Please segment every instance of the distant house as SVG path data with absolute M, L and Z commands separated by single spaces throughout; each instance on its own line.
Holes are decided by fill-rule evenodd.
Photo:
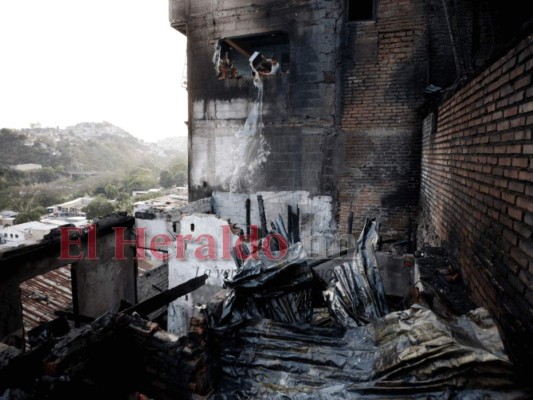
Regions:
M 13 225 L 14 220 L 16 217 L 18 213 L 14 211 L 6 210 L 0 212 L 0 226 L 8 226 Z
M 161 191 L 161 189 L 159 188 L 154 188 L 144 191 L 132 191 L 132 197 L 136 197 L 148 194 L 157 193 Z
M 38 164 L 29 163 L 27 164 L 22 164 L 12 165 L 11 168 L 12 169 L 23 172 L 32 171 L 42 169 L 42 165 Z
M 92 197 L 82 197 L 74 200 L 70 201 L 60 204 L 47 207 L 47 211 L 49 216 L 58 217 L 84 217 L 86 213 L 81 210 L 85 207 L 92 201 Z
M 9 226 L 0 227 L 0 236 L 2 244 L 8 244 L 13 245 L 22 244 L 29 241 L 40 241 L 52 229 L 60 225 L 39 222 L 37 221 L 33 221 L 25 223 Z

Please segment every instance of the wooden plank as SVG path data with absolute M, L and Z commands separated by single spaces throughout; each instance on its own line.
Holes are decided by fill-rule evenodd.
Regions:
M 204 275 L 197 277 L 155 296 L 125 310 L 124 312 L 129 314 L 136 312 L 142 315 L 146 315 L 156 310 L 161 307 L 166 305 L 180 297 L 185 295 L 195 290 L 204 285 L 209 275 L 205 274 Z

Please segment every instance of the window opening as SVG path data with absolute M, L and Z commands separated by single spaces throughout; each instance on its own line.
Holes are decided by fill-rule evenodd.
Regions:
M 215 70 L 219 79 L 236 79 L 246 76 L 252 76 L 252 72 L 250 66 L 250 61 L 252 60 L 254 67 L 264 75 L 283 73 L 289 73 L 290 67 L 290 46 L 288 34 L 284 32 L 272 32 L 267 34 L 239 37 L 226 38 L 219 40 L 214 58 Z
M 349 0 L 347 6 L 348 21 L 361 21 L 374 20 L 376 12 L 376 0 Z

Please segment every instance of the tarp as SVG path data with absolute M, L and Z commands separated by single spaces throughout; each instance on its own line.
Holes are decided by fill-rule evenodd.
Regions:
M 384 287 L 378 268 L 374 248 L 378 241 L 379 224 L 375 221 L 367 220 L 357 243 L 355 252 L 351 261 L 335 267 L 334 272 L 334 277 L 330 283 L 329 289 L 324 292 L 324 296 L 334 318 L 340 326 L 351 327 L 363 325 L 388 313 L 388 307 L 386 301 Z
M 529 398 L 514 385 L 512 366 L 504 352 L 497 328 L 485 309 L 479 309 L 458 317 L 440 316 L 429 308 L 416 304 L 407 310 L 388 313 L 383 283 L 378 270 L 374 249 L 378 239 L 379 223 L 367 220 L 351 260 L 335 267 L 334 275 L 323 295 L 335 325 L 331 325 L 321 309 L 312 310 L 311 289 L 314 278 L 300 243 L 293 244 L 286 255 L 277 261 L 270 260 L 261 249 L 245 261 L 234 278 L 225 281 L 229 290 L 223 299 L 215 299 L 206 309 L 211 335 L 217 344 L 219 354 L 216 367 L 221 373 L 221 388 L 210 398 L 215 400 L 238 399 L 374 399 L 391 398 L 414 399 L 512 399 Z M 281 223 L 275 229 L 282 235 L 287 236 Z
M 230 289 L 224 299 L 221 307 L 216 304 L 210 306 L 207 310 L 209 324 L 212 328 L 227 325 L 233 325 L 243 320 L 258 318 L 267 318 L 282 322 L 307 323 L 311 322 L 313 311 L 311 297 L 311 287 L 313 280 L 313 274 L 306 262 L 306 255 L 300 242 L 288 247 L 286 254 L 282 257 L 277 254 L 275 258 L 266 255 L 262 246 L 258 246 L 258 251 L 249 256 L 233 278 L 225 280 L 225 285 Z
M 405 311 L 393 312 L 367 325 L 353 328 L 326 328 L 303 324 L 286 324 L 264 319 L 246 322 L 236 334 L 221 337 L 221 357 L 222 379 L 220 389 L 210 398 L 214 400 L 231 399 L 374 399 L 391 398 L 414 399 L 527 399 L 527 394 L 516 389 L 512 380 L 513 375 L 510 362 L 503 352 L 503 346 L 496 327 L 485 309 L 478 309 L 465 316 L 449 320 L 442 319 L 429 309 L 418 304 Z

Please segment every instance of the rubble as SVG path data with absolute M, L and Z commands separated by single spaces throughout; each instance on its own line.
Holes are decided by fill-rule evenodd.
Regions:
M 416 302 L 404 310 L 390 312 L 374 249 L 378 242 L 379 223 L 368 219 L 349 262 L 338 261 L 328 288 L 323 294 L 327 309 L 313 297 L 313 290 L 320 286 L 308 263 L 300 243 L 291 244 L 285 256 L 274 263 L 265 257 L 265 249 L 261 242 L 249 246 L 252 250 L 234 278 L 225 280 L 229 291 L 221 294 L 204 309 L 210 329 L 217 345 L 221 376 L 219 390 L 210 398 L 215 400 L 260 398 L 271 399 L 296 399 L 409 398 L 414 399 L 447 398 L 526 398 L 527 394 L 517 385 L 512 365 L 505 353 L 497 327 L 485 309 L 480 308 L 455 316 Z M 289 244 L 284 227 L 273 223 Z
M 22 353 L 12 347 L 2 345 L 0 351 L 0 399 L 36 399 L 51 398 L 55 399 L 126 398 L 130 393 L 137 392 L 145 393 L 158 399 L 189 398 L 194 394 L 206 395 L 211 389 L 210 366 L 205 326 L 201 320 L 195 321 L 189 334 L 179 338 L 160 329 L 159 325 L 141 318 L 139 314 L 148 314 L 178 297 L 186 294 L 204 284 L 207 276 L 203 275 L 151 298 L 119 313 L 107 312 L 87 325 L 71 330 L 60 338 L 51 338 L 33 350 Z
M 405 311 L 394 312 L 367 325 L 348 329 L 288 324 L 263 319 L 247 322 L 235 334 L 221 337 L 221 361 L 222 375 L 221 386 L 214 400 L 260 398 L 269 399 L 354 399 L 408 398 L 412 399 L 525 398 L 525 394 L 514 386 L 511 364 L 503 352 L 503 347 L 497 329 L 485 310 L 479 309 L 466 316 L 447 321 L 423 306 L 416 305 Z
M 192 318 L 187 334 L 179 336 L 165 331 L 161 325 L 146 318 L 159 315 L 165 305 L 198 289 L 206 283 L 207 275 L 199 276 L 168 290 L 144 290 L 141 303 L 124 307 L 118 312 L 107 312 L 95 319 L 77 321 L 86 324 L 58 335 L 44 335 L 33 349 L 24 353 L 4 344 L 0 350 L 0 399 L 83 398 L 119 398 L 142 393 L 156 399 L 207 398 L 214 400 L 262 398 L 267 399 L 371 399 L 394 398 L 427 399 L 527 398 L 530 393 L 516 382 L 513 366 L 506 354 L 496 326 L 486 309 L 472 307 L 465 301 L 463 310 L 444 300 L 450 295 L 469 296 L 444 254 L 427 250 L 423 254 L 399 258 L 405 270 L 383 273 L 384 277 L 402 277 L 393 286 L 383 280 L 375 250 L 379 240 L 379 222 L 367 220 L 354 249 L 346 249 L 331 258 L 311 261 L 299 240 L 298 213 L 288 209 L 288 230 L 281 217 L 275 219 L 269 232 L 249 236 L 232 249 L 238 271 L 224 279 L 224 288 Z M 397 298 L 403 284 L 412 301 L 403 300 L 405 308 L 398 306 Z M 146 283 L 159 282 L 161 276 L 154 271 L 154 277 L 148 276 Z M 323 273 L 325 268 L 331 272 L 327 279 Z M 250 225 L 242 230 L 251 232 Z
M 377 260 L 372 248 L 377 244 L 379 223 L 367 220 L 360 237 L 352 260 L 334 268 L 334 276 L 328 289 L 324 294 L 329 307 L 334 318 L 341 326 L 350 327 L 364 325 L 388 313 L 388 308 L 385 297 L 384 286 L 377 265 Z

